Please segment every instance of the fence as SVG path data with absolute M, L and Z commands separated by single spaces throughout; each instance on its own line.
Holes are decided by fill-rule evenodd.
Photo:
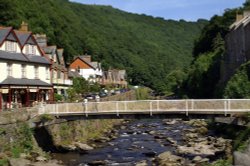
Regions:
M 124 114 L 149 113 L 150 115 L 160 113 L 185 113 L 186 115 L 194 113 L 205 114 L 224 114 L 226 115 L 232 113 L 239 113 L 250 112 L 250 99 L 206 99 L 200 100 L 148 100 L 126 101 L 113 101 L 99 102 L 77 103 L 48 104 L 42 105 L 39 109 L 39 114 L 57 114 L 55 115 L 64 114 L 87 114 L 85 115 L 92 114 L 100 115 L 105 114 Z

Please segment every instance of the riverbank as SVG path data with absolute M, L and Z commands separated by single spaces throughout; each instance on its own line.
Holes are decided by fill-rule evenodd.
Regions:
M 7 166 L 7 165 L 14 166 L 31 165 L 35 166 L 44 165 L 52 165 L 50 166 L 62 165 L 61 162 L 51 159 L 50 152 L 65 152 L 74 150 L 82 151 L 87 150 L 84 148 L 88 147 L 87 143 L 93 140 L 101 139 L 111 129 L 116 125 L 118 125 L 123 121 L 119 120 L 86 120 L 73 121 L 59 120 L 54 117 L 47 115 L 36 117 L 34 112 L 22 111 L 18 112 L 2 112 L 0 117 L 1 121 L 0 128 L 0 165 Z

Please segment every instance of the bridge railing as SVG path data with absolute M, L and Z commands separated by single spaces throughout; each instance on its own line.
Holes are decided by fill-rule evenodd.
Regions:
M 103 114 L 117 114 L 117 115 L 126 113 L 128 114 L 145 113 L 150 113 L 151 115 L 155 113 L 184 113 L 187 115 L 190 113 L 201 113 L 205 114 L 206 113 L 220 114 L 224 113 L 225 115 L 229 113 L 236 112 L 250 112 L 250 99 L 201 99 L 195 100 L 189 99 L 187 100 L 148 100 L 126 101 L 113 101 L 99 102 L 77 103 L 70 103 L 50 104 L 44 105 L 39 108 L 39 113 L 42 114 Z

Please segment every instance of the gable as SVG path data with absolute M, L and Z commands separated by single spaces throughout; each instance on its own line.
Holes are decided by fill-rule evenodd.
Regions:
M 11 34 L 10 32 L 6 38 L 6 40 L 13 41 L 17 41 L 13 33 L 11 31 Z
M 70 68 L 73 69 L 78 69 L 76 68 L 80 67 L 80 69 L 95 69 L 93 67 L 84 61 L 79 58 L 77 58 L 70 64 Z
M 26 43 L 27 44 L 36 45 L 36 44 L 32 38 L 31 36 L 30 36 Z

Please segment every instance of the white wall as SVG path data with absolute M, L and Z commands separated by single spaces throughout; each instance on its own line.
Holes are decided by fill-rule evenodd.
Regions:
M 16 42 L 14 42 L 16 46 L 16 53 L 21 53 L 21 50 L 19 44 Z M 0 50 L 5 51 L 6 51 L 5 44 L 6 46 L 6 41 L 5 41 L 0 48 Z
M 7 70 L 7 63 L 5 62 L 0 62 L 0 72 L 1 70 L 0 78 L 0 82 L 1 82 L 5 79 L 7 78 L 7 73 L 8 75 Z
M 94 76 L 92 77 L 95 78 L 96 73 L 94 69 L 80 69 L 80 73 L 79 74 L 87 80 L 88 80 L 90 76 Z
M 31 52 L 30 48 L 31 44 L 30 46 L 30 44 L 26 44 L 23 48 L 22 52 L 27 55 L 31 54 L 30 50 Z M 39 51 L 37 46 L 36 45 L 32 45 L 33 46 L 35 47 L 35 55 L 40 56 L 41 56 L 40 51 Z M 28 46 L 28 50 L 26 49 Z

